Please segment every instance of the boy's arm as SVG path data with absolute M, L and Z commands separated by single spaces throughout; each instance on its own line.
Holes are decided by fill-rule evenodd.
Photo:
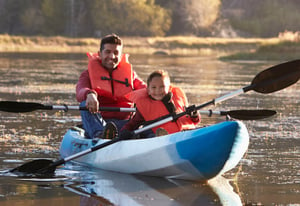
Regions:
M 135 114 L 132 119 L 130 119 L 128 123 L 124 125 L 122 129 L 121 130 L 121 131 L 124 130 L 132 131 L 136 129 L 142 124 L 146 121 L 144 119 L 143 117 L 139 111 L 137 110 Z

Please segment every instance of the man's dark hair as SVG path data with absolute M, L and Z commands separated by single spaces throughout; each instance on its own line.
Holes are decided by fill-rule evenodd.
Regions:
M 122 41 L 120 37 L 115 34 L 112 34 L 108 35 L 104 37 L 101 39 L 100 48 L 100 52 L 104 49 L 104 45 L 107 44 L 113 44 L 122 45 Z

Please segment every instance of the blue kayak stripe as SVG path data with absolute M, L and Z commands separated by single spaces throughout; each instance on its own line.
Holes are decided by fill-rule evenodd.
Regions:
M 229 157 L 236 137 L 239 126 L 238 122 L 232 121 L 228 121 L 204 128 L 197 131 L 193 136 L 202 136 L 202 138 L 191 138 L 176 144 L 176 148 L 179 156 L 183 159 L 189 160 L 192 165 L 207 179 L 211 178 L 215 176 L 221 171 Z

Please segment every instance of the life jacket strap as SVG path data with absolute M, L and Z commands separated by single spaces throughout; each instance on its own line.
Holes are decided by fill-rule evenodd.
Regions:
M 123 84 L 125 84 L 126 87 L 129 87 L 130 85 L 128 79 L 129 78 L 125 78 L 125 81 L 117 80 L 112 78 L 108 78 L 108 77 L 103 76 L 102 75 L 101 80 L 108 80 L 117 82 Z

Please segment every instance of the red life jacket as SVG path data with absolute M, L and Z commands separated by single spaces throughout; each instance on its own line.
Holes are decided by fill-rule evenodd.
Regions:
M 141 89 L 132 92 L 126 95 L 126 97 L 135 103 L 137 108 L 143 117 L 146 121 L 150 121 L 169 114 L 169 113 L 162 101 L 155 100 L 149 97 L 148 93 L 146 89 Z M 153 128 L 152 129 L 154 134 L 159 127 L 166 129 L 169 134 L 177 132 L 188 129 L 192 129 L 196 128 L 196 124 L 188 116 L 183 116 L 179 118 L 174 122 L 172 121 Z M 171 85 L 170 90 L 173 94 L 171 100 L 175 106 L 177 113 L 185 111 L 184 107 L 188 105 L 187 99 L 185 95 L 181 89 L 177 87 L 172 87 Z
M 108 71 L 101 65 L 101 61 L 96 53 L 92 55 L 88 53 L 89 61 L 88 65 L 88 69 L 90 80 L 91 86 L 97 93 L 100 106 L 115 107 L 132 107 L 133 105 L 128 99 L 124 98 L 124 95 L 132 91 L 133 91 L 133 72 L 131 64 L 128 61 L 128 55 L 123 53 L 121 61 L 118 66 L 115 70 L 113 70 L 111 77 Z M 102 111 L 101 114 L 104 119 L 128 119 L 131 113 L 123 112 L 106 112 Z

